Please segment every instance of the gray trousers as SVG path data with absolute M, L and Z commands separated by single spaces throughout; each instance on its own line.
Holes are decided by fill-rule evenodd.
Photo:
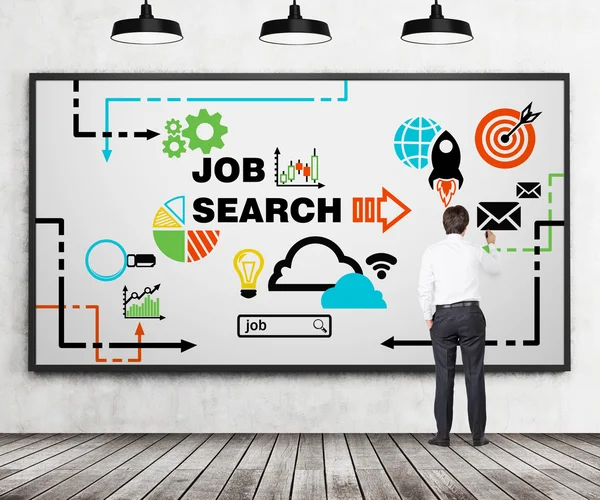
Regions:
M 436 384 L 434 411 L 437 427 L 437 438 L 448 440 L 452 425 L 455 371 L 457 346 L 460 345 L 463 363 L 468 404 L 468 418 L 473 440 L 481 439 L 484 435 L 486 423 L 486 399 L 484 377 L 484 361 L 486 320 L 479 306 L 474 305 L 469 307 L 438 308 L 433 319 L 433 325 L 430 331 L 435 362 Z

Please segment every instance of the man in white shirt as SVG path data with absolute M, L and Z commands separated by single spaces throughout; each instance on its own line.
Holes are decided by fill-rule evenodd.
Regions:
M 479 268 L 494 275 L 500 271 L 499 253 L 495 246 L 496 236 L 490 231 L 486 232 L 489 254 L 483 247 L 474 245 L 463 239 L 470 219 L 469 214 L 463 206 L 454 206 L 446 209 L 443 215 L 443 225 L 447 235 L 446 239 L 427 248 L 423 256 L 419 280 L 420 301 L 426 324 L 430 331 L 434 353 L 436 377 L 436 388 L 434 410 L 437 426 L 437 435 L 428 442 L 440 446 L 449 446 L 449 437 L 453 416 L 453 402 L 456 356 L 456 347 L 460 345 L 463 363 L 468 402 L 468 416 L 474 446 L 481 446 L 490 442 L 484 436 L 486 421 L 486 400 L 484 380 L 484 360 L 486 320 L 479 306 Z

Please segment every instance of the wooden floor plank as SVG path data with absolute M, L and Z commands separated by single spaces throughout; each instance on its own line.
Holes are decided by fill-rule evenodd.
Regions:
M 384 470 L 380 469 L 357 469 L 356 472 L 365 500 L 400 500 L 400 497 Z
M 575 437 L 579 439 L 594 445 L 600 447 L 600 437 L 598 437 L 592 434 L 588 434 L 582 433 L 584 434 L 569 434 L 573 437 Z
M 324 444 L 325 468 L 327 495 L 328 500 L 360 500 L 362 497 L 357 478 L 353 466 L 345 436 L 342 434 L 326 434 L 323 436 Z
M 391 436 L 403 453 L 408 459 L 415 469 L 419 471 L 428 470 L 443 469 L 440 463 L 436 461 L 418 441 L 411 434 L 392 434 Z
M 7 443 L 0 446 L 0 459 L 7 453 L 47 439 L 55 434 L 33 434 L 29 436 L 22 439 L 12 440 Z
M 250 446 L 237 468 L 239 470 L 264 470 L 273 449 L 277 436 L 278 435 L 273 433 L 271 434 L 258 434 Z
M 182 498 L 182 500 L 216 500 L 222 490 L 253 440 L 255 436 L 254 434 L 236 434 L 232 438 L 192 485 Z
M 255 500 L 289 500 L 291 492 L 291 488 L 293 479 L 299 441 L 299 434 L 279 434 L 272 453 L 260 482 L 255 496 Z
M 568 470 L 562 469 L 551 469 L 544 472 L 559 482 L 570 488 L 589 500 L 600 500 L 600 487 L 597 485 Z
M 324 472 L 323 470 L 308 469 L 310 470 L 295 470 L 293 485 L 292 500 L 307 500 L 326 499 L 326 490 Z
M 597 457 L 600 457 L 600 442 L 598 445 L 592 444 L 575 436 L 567 434 L 547 434 L 551 437 L 558 440 L 577 448 L 587 452 Z
M 374 448 L 377 455 L 390 479 L 402 498 L 414 500 L 435 500 L 435 496 L 418 473 L 402 453 L 395 443 L 388 434 L 369 434 L 368 436 Z
M 300 439 L 297 461 L 296 464 L 296 470 L 324 470 L 323 442 L 323 438 L 321 434 L 301 434 Z
M 555 438 L 544 434 L 522 434 L 525 436 L 556 450 L 565 455 L 569 456 L 590 466 L 600 470 L 600 457 L 593 454 L 578 447 Z
M 98 434 L 79 434 L 38 451 L 10 463 L 9 466 L 22 470 L 44 461 L 87 442 L 99 436 Z
M 554 468 L 559 469 L 563 468 L 560 465 L 549 460 L 514 441 L 507 438 L 499 434 L 493 435 L 493 439 L 492 443 L 496 445 L 525 463 L 537 469 L 542 469 L 546 470 Z M 480 447 L 482 451 L 486 449 L 486 447 Z
M 144 500 L 178 500 L 201 473 L 201 470 L 187 469 L 176 469 L 151 492 Z
M 419 472 L 430 487 L 441 500 L 476 500 L 448 471 L 441 469 L 423 469 Z
M 545 474 L 495 445 L 496 435 L 488 435 L 492 442 L 488 445 L 475 448 L 469 444 L 471 436 L 466 434 L 456 436 L 460 439 L 464 439 L 465 448 L 470 448 L 475 453 L 485 456 L 487 460 L 497 464 L 499 469 L 487 467 L 479 468 L 478 464 L 483 463 L 471 454 L 462 454 L 462 448 L 458 453 L 488 478 L 514 498 L 528 498 L 524 493 L 534 498 L 538 498 L 536 492 L 542 492 L 544 498 L 550 498 L 556 500 L 582 500 L 583 497 Z M 452 449 L 459 448 L 452 444 Z M 509 477 L 504 473 L 510 473 Z
M 134 442 L 142 438 L 145 434 L 124 434 L 95 450 L 71 461 L 66 463 L 57 468 L 64 470 L 81 471 L 102 460 L 106 460 L 112 455 L 122 449 Z
M 530 485 L 552 499 L 557 500 L 582 500 L 583 497 L 550 477 L 546 474 L 528 463 L 516 457 L 521 454 L 518 448 L 518 444 L 515 448 L 514 443 L 493 434 L 491 444 L 486 446 L 477 448 L 480 453 L 484 454 L 501 465 L 505 469 L 510 471 L 526 483 Z M 512 454 L 500 447 L 495 443 L 504 443 L 505 441 L 512 444 L 508 446 L 516 455 Z M 458 435 L 466 441 L 470 439 L 470 435 Z M 523 460 L 527 460 L 526 454 Z
M 160 483 L 156 489 L 151 492 L 148 498 L 159 499 L 179 499 L 188 489 L 220 452 L 232 438 L 234 434 L 212 434 L 209 438 L 202 443 L 199 447 L 170 474 Z M 184 471 L 189 471 L 189 473 L 180 473 Z M 179 493 L 175 497 L 175 492 Z
M 538 441 L 524 435 L 518 434 L 504 434 L 504 436 L 520 444 L 543 457 L 580 476 L 600 486 L 600 470 L 594 468 L 576 459 Z
M 72 471 L 57 469 L 17 488 L 5 494 L 0 497 L 3 500 L 21 500 L 37 498 L 37 495 L 48 490 L 67 479 L 75 473 Z M 62 497 L 49 497 L 57 500 Z
M 142 471 L 144 470 L 182 441 L 187 436 L 182 434 L 169 434 L 156 442 L 131 459 L 107 474 L 76 495 L 72 497 L 72 500 L 103 500 L 119 489 Z M 136 497 L 130 497 L 130 500 Z
M 375 470 L 382 470 L 383 467 L 376 454 L 366 434 L 346 434 L 346 438 L 354 466 L 356 470 L 366 470 L 370 469 Z
M 149 493 L 166 477 L 179 465 L 197 449 L 209 436 L 209 434 L 193 434 L 188 436 L 155 462 L 140 473 L 120 488 L 107 499 L 113 500 L 130 500 L 136 498 L 142 498 Z
M 24 439 L 32 435 L 30 434 L 4 434 L 0 439 L 0 448 L 5 445 L 8 444 Z
M 224 489 L 219 496 L 217 500 L 232 500 L 251 499 L 253 498 L 263 473 L 263 471 L 258 469 L 241 469 L 237 468 L 234 472 L 227 483 Z
M 490 469 L 485 469 L 480 472 L 487 478 L 504 491 L 511 497 L 516 499 L 539 500 L 547 500 L 548 497 L 523 480 L 506 470 Z
M 105 459 L 113 453 L 142 437 L 142 435 L 131 434 L 127 435 L 123 435 L 108 443 L 88 453 L 17 488 L 10 493 L 15 499 L 32 498 L 50 489 L 76 474 L 80 471 L 100 461 Z
M 451 440 L 450 448 L 458 455 L 479 471 L 492 469 L 503 470 L 502 466 L 480 451 L 486 447 L 474 447 L 469 442 L 462 439 L 457 435 L 453 434 Z M 489 435 L 487 436 L 493 439 L 493 435 Z
M 104 445 L 109 442 L 115 439 L 119 435 L 103 434 L 89 440 L 46 460 L 29 467 L 1 480 L 0 481 L 0 495 L 17 488 L 63 465 L 68 462 Z
M 441 447 L 429 444 L 427 441 L 430 435 L 420 434 L 416 434 L 415 437 L 430 454 L 472 494 L 475 498 L 483 500 L 510 500 L 510 497 L 502 490 L 449 447 Z
M 213 434 L 189 457 L 176 469 L 181 470 L 192 470 L 203 471 L 233 436 L 233 434 Z
M 130 460 L 161 439 L 166 435 L 163 434 L 148 434 L 136 440 L 101 460 L 83 470 L 78 472 L 62 482 L 40 495 L 36 500 L 48 500 L 65 499 L 70 498 L 91 485 L 124 463 Z M 124 471 L 129 473 L 133 476 L 136 471 Z M 122 476 L 127 476 L 127 474 L 122 474 Z
M 269 458 L 272 452 L 277 436 L 277 434 L 258 434 L 253 441 L 240 462 L 231 476 L 225 487 L 219 496 L 217 500 L 237 500 L 247 498 L 253 498 Z
M 0 467 L 5 467 L 15 461 L 25 457 L 66 440 L 70 439 L 76 435 L 74 434 L 57 434 L 45 438 L 42 440 L 36 441 L 25 446 L 15 449 L 0 456 Z
M 300 439 L 293 484 L 293 489 L 292 500 L 310 500 L 326 498 L 325 471 L 325 467 L 323 453 L 323 438 L 321 434 L 301 434 Z

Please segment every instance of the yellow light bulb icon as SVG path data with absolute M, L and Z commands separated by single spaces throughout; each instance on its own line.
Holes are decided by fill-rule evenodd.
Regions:
M 258 278 L 264 266 L 264 259 L 261 253 L 253 249 L 242 249 L 234 256 L 233 265 L 240 279 L 241 285 L 241 295 L 246 298 L 250 299 L 257 295 L 256 286 Z

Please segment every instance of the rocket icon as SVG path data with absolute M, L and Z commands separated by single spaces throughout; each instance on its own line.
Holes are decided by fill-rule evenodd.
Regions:
M 464 181 L 463 177 L 460 171 L 461 154 L 459 146 L 457 142 L 450 132 L 444 131 L 439 136 L 431 149 L 431 163 L 433 170 L 429 178 L 429 183 L 432 189 L 437 190 L 443 203 L 447 207 L 456 191 L 461 188 Z

